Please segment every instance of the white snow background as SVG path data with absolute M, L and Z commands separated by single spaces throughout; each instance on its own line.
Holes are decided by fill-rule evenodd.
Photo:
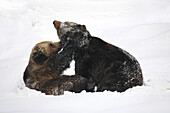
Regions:
M 80 1 L 76 0 L 72 0 L 68 1 L 64 0 L 0 0 L 0 113 L 170 113 L 170 0 L 89 0 L 84 0 Z M 87 28 L 93 36 L 96 36 L 112 44 L 122 48 L 135 56 L 141 65 L 143 71 L 144 85 L 140 87 L 135 87 L 122 93 L 105 91 L 100 93 L 87 93 L 84 91 L 78 94 L 67 92 L 61 96 L 47 96 L 37 91 L 29 89 L 25 87 L 22 79 L 24 71 L 29 61 L 29 56 L 34 45 L 41 41 L 59 41 L 55 30 L 52 23 L 54 20 L 65 21 L 71 21 L 82 24 L 85 24 Z M 74 67 L 72 71 L 67 74 L 74 73 Z

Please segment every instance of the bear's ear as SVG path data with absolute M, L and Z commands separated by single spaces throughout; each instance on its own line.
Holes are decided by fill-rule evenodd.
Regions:
M 40 51 L 38 51 L 34 53 L 32 57 L 35 63 L 39 65 L 45 64 L 43 63 L 49 58 Z
M 85 31 L 86 31 L 86 27 L 87 26 L 83 25 L 80 27 Z

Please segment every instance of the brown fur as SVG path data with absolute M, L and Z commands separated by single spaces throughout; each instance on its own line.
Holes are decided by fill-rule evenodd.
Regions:
M 60 43 L 57 42 L 55 43 L 48 41 L 44 41 L 46 42 L 41 42 L 37 44 L 36 45 L 33 49 L 31 53 L 29 63 L 24 73 L 24 78 L 23 78 L 26 85 L 26 87 L 40 91 L 48 95 L 59 95 L 64 94 L 64 91 L 70 91 L 78 93 L 85 89 L 86 83 L 86 79 L 82 77 L 76 76 L 69 76 L 61 75 L 63 71 L 64 70 L 59 70 L 60 65 L 57 65 L 55 61 L 56 57 L 57 59 L 58 52 L 61 48 L 60 47 Z
M 59 78 L 62 72 L 60 72 L 54 68 L 54 63 L 51 59 L 53 58 L 54 54 L 58 54 L 57 53 L 60 49 L 59 43 L 58 42 L 54 43 L 49 41 L 44 41 L 46 42 L 41 42 L 37 44 L 36 45 L 33 49 L 31 53 L 29 63 L 24 73 L 24 79 L 26 86 L 32 89 L 41 90 L 41 88 L 45 82 L 51 79 L 58 78 Z M 42 57 L 47 57 L 44 59 L 39 61 L 37 60 L 41 59 L 41 56 L 38 56 L 38 54 L 42 54 Z M 42 53 L 37 53 L 40 52 Z

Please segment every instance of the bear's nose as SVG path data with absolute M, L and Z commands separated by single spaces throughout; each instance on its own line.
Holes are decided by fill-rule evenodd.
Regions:
M 54 26 L 55 24 L 55 19 L 53 22 Z
M 53 23 L 56 29 L 57 28 L 60 26 L 61 22 L 56 20 L 54 20 Z

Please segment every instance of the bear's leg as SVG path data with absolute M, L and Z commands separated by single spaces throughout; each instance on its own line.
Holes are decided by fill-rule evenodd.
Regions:
M 48 80 L 41 88 L 41 92 L 46 94 L 47 95 L 60 95 L 64 94 L 64 90 L 60 89 L 59 86 L 59 79 L 50 79 L 52 80 Z
M 134 87 L 135 86 L 139 86 L 137 85 L 141 86 L 143 84 L 141 84 L 142 82 L 140 78 L 133 77 L 133 75 L 129 76 L 131 75 L 121 74 L 112 74 L 112 76 L 109 76 L 105 78 L 98 84 L 97 91 L 100 92 L 105 91 L 103 90 L 114 91 L 123 92 L 130 88 Z
M 97 92 L 102 92 L 106 90 L 108 91 L 112 91 L 123 92 L 127 89 L 129 89 L 127 87 L 120 84 L 115 84 L 109 83 L 111 84 L 108 83 L 106 84 L 99 84 L 97 88 Z
M 95 92 L 95 87 L 96 83 L 91 79 L 89 80 L 88 81 L 86 85 L 86 90 L 85 88 L 86 92 Z
M 67 43 L 63 46 L 61 51 L 59 52 L 58 53 L 55 57 L 54 60 L 55 66 L 56 64 L 57 70 L 59 70 L 61 72 L 62 72 L 66 69 L 69 68 L 70 64 L 74 57 L 74 55 L 77 50 L 77 48 L 73 41 L 68 41 L 68 43 Z
M 109 91 L 116 91 L 116 88 L 114 84 L 104 83 L 106 84 L 98 84 L 97 87 L 97 92 L 102 92 L 106 90 Z
M 98 83 L 97 88 L 97 92 L 103 92 L 104 90 L 113 91 L 123 92 L 124 91 L 130 87 L 131 87 L 128 80 L 130 78 L 127 78 L 127 75 L 115 73 L 111 73 L 113 74 L 108 74 L 103 76 L 104 78 Z
M 63 84 L 68 83 L 68 82 L 72 84 L 72 87 L 64 88 L 68 91 L 75 92 L 76 93 L 80 93 L 81 91 L 86 89 L 87 84 L 88 80 L 85 78 L 77 75 L 67 76 L 64 75 L 60 78 L 62 79 L 61 83 Z M 64 85 L 65 87 L 67 86 L 65 85 Z
M 77 93 L 80 93 L 81 91 L 86 89 L 87 79 L 83 78 L 85 77 L 76 76 L 78 75 L 69 76 L 61 75 L 63 76 L 59 76 L 61 77 L 57 79 L 52 79 L 48 81 L 42 86 L 41 91 L 42 92 L 48 95 L 60 95 L 64 94 L 64 91 L 69 91 Z

